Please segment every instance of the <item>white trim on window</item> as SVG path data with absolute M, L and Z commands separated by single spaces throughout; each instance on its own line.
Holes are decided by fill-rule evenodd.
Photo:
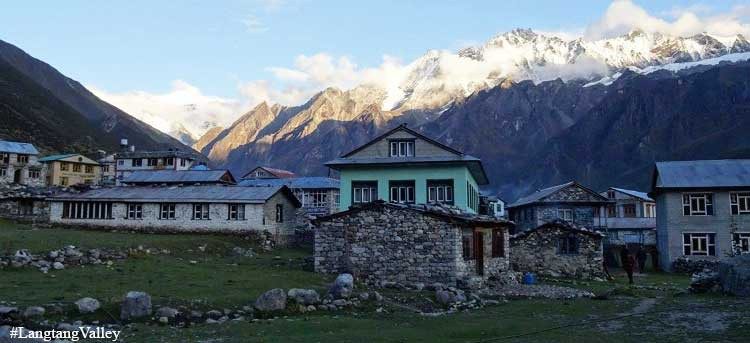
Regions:
M 682 193 L 683 216 L 706 216 L 713 215 L 713 193 Z
M 683 232 L 683 254 L 687 256 L 717 256 L 716 249 L 716 236 L 715 232 Z

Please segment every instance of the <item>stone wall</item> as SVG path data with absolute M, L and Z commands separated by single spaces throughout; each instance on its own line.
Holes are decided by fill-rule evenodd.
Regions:
M 42 199 L 0 199 L 0 218 L 1 218 L 25 221 L 44 222 L 49 221 L 49 211 L 50 207 L 48 202 Z
M 344 214 L 322 218 L 316 224 L 314 251 L 316 272 L 327 273 L 349 272 L 361 279 L 407 283 L 421 282 L 425 283 L 438 282 L 454 285 L 459 279 L 478 275 L 473 260 L 465 260 L 462 253 L 462 232 L 471 229 L 441 217 L 406 209 L 401 209 L 388 206 L 382 206 L 351 211 Z M 485 277 L 498 274 L 501 270 L 489 270 L 494 268 L 508 270 L 508 258 L 491 258 L 485 258 Z M 491 237 L 485 237 L 485 256 L 491 253 Z
M 604 277 L 603 265 L 602 237 L 595 233 L 585 233 L 575 230 L 570 230 L 560 226 L 546 225 L 519 235 L 511 239 L 511 264 L 514 270 L 521 272 L 532 272 L 542 276 L 557 277 L 585 278 Z M 564 254 L 558 253 L 558 246 L 560 239 L 571 235 L 577 239 L 578 252 L 573 254 Z

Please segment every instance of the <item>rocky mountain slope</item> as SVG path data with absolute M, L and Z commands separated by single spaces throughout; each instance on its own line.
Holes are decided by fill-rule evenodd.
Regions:
M 5 139 L 29 141 L 40 145 L 44 152 L 82 151 L 85 145 L 87 151 L 105 150 L 112 151 L 118 148 L 119 138 L 126 138 L 140 149 L 164 149 L 168 148 L 191 149 L 168 135 L 157 130 L 98 98 L 78 82 L 67 77 L 49 65 L 27 54 L 18 48 L 0 39 L 0 80 L 5 81 L 0 87 L 2 99 L 0 106 L 3 124 L 0 128 L 0 138 Z

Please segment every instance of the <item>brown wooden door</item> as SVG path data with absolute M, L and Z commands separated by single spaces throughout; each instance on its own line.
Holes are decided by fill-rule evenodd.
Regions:
M 484 263 L 483 259 L 484 257 L 484 253 L 483 232 L 479 231 L 474 231 L 474 247 L 476 267 L 476 272 L 479 276 L 484 274 Z

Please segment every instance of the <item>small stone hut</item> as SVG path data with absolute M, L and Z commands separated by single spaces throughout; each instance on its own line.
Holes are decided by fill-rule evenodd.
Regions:
M 398 204 L 375 201 L 315 220 L 314 264 L 316 272 L 327 273 L 349 272 L 364 280 L 373 281 L 387 281 L 405 283 L 426 283 L 439 282 L 451 285 L 457 285 L 466 282 L 482 281 L 509 271 L 509 228 L 513 226 L 513 222 L 492 217 L 467 214 L 457 209 L 439 205 L 416 205 Z
M 515 271 L 524 272 L 532 272 L 542 276 L 581 278 L 589 279 L 604 276 L 602 242 L 604 235 L 598 232 L 578 227 L 561 220 L 556 220 L 539 226 L 534 229 L 522 232 L 511 237 L 510 244 L 512 250 L 511 265 Z

